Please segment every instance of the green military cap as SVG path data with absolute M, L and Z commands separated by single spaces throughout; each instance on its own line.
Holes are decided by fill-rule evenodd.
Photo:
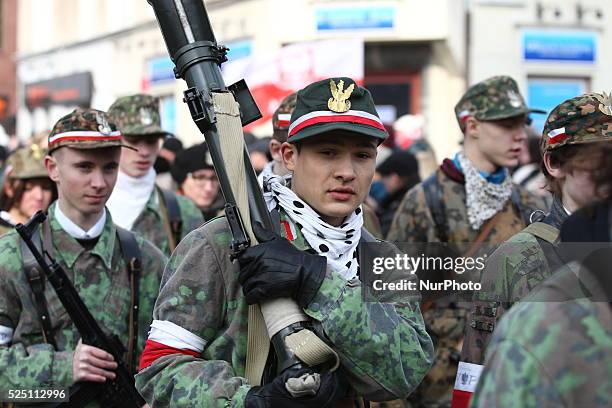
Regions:
M 505 119 L 534 112 L 537 113 L 547 113 L 542 110 L 528 108 L 522 96 L 514 79 L 508 76 L 495 76 L 471 86 L 462 97 L 455 107 L 455 111 L 456 117 L 462 131 L 465 130 L 465 122 L 470 116 L 482 121 L 493 121 Z
M 137 94 L 118 98 L 110 107 L 108 111 L 111 118 L 117 125 L 122 134 L 126 136 L 165 136 L 169 134 L 161 128 L 161 123 L 159 109 L 159 99 L 153 96 L 144 94 Z
M 295 109 L 297 97 L 297 93 L 292 93 L 283 99 L 280 105 L 274 113 L 272 118 L 273 130 L 273 138 L 281 142 L 286 141 L 292 112 Z
M 51 131 L 48 138 L 48 149 L 50 153 L 63 146 L 67 146 L 78 149 L 90 149 L 103 148 L 117 146 L 130 147 L 123 144 L 121 140 L 121 133 L 117 130 L 117 126 L 110 120 L 108 114 L 100 110 L 78 108 L 58 120 Z
M 389 135 L 378 115 L 370 92 L 366 89 L 357 85 L 352 79 L 344 77 L 327 79 L 313 83 L 297 93 L 296 105 L 291 117 L 288 135 L 288 141 L 293 142 L 332 131 L 337 131 L 341 130 L 373 137 L 382 141 Z
M 44 165 L 44 158 L 47 152 L 37 144 L 32 144 L 30 146 L 19 148 L 10 155 L 7 161 L 6 172 L 7 176 L 13 179 L 26 179 L 48 177 L 48 174 Z
M 569 99 L 555 107 L 548 117 L 546 121 L 541 142 L 541 152 L 553 150 L 566 145 L 589 143 L 612 140 L 612 93 L 590 93 Z

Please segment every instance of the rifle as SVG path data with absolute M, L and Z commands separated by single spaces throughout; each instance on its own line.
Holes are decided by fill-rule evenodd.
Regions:
M 69 402 L 43 405 L 47 407 L 55 406 L 60 407 L 82 407 L 94 400 L 99 400 L 104 407 L 129 408 L 140 408 L 146 403 L 136 389 L 134 383 L 134 379 L 123 360 L 125 349 L 123 345 L 116 335 L 110 337 L 105 334 L 92 315 L 72 284 L 65 271 L 41 244 L 42 253 L 33 241 L 34 236 L 39 227 L 47 218 L 43 211 L 39 211 L 25 224 L 19 224 L 15 227 L 17 232 L 26 244 L 50 283 L 81 336 L 83 343 L 102 349 L 111 354 L 118 366 L 115 370 L 116 378 L 102 383 L 83 382 L 76 384 L 70 388 Z
M 170 56 L 175 65 L 174 71 L 176 78 L 183 78 L 188 86 L 183 100 L 188 106 L 193 120 L 204 137 L 207 144 L 226 204 L 225 213 L 233 239 L 230 246 L 233 259 L 256 241 L 251 228 L 251 222 L 260 222 L 267 230 L 275 230 L 246 149 L 241 127 L 260 118 L 261 114 L 244 80 L 229 86 L 225 85 L 220 68 L 221 64 L 226 61 L 227 48 L 217 44 L 203 0 L 147 0 L 153 8 Z M 306 328 L 308 319 L 291 299 L 275 299 L 258 306 L 249 306 L 249 341 L 247 349 L 246 377 L 252 385 L 260 385 L 262 369 L 271 339 L 278 359 L 278 372 L 301 365 L 303 360 L 309 367 L 325 362 L 332 356 L 338 361 L 334 352 Z M 261 335 L 261 312 L 268 332 Z

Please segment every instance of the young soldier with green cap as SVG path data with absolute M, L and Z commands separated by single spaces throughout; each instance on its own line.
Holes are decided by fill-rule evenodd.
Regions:
M 139 391 L 153 407 L 217 406 L 255 408 L 330 407 L 354 406 L 354 399 L 358 396 L 377 401 L 403 398 L 415 388 L 429 367 L 433 351 L 421 317 L 418 301 L 403 295 L 398 302 L 364 301 L 365 253 L 375 250 L 365 243 L 375 241 L 363 228 L 362 203 L 368 193 L 375 168 L 376 150 L 387 134 L 376 112 L 370 93 L 348 78 L 332 78 L 314 83 L 299 91 L 286 142 L 281 148 L 282 160 L 292 174 L 290 187 L 281 176 L 272 176 L 265 181 L 264 196 L 269 209 L 279 220 L 281 236 L 254 226 L 259 242 L 241 254 L 237 262 L 230 262 L 230 231 L 225 217 L 218 218 L 200 227 L 181 242 L 168 263 L 162 288 L 154 311 L 152 328 L 136 379 Z M 311 319 L 309 323 L 320 338 L 328 342 L 340 357 L 341 367 L 332 373 L 322 373 L 320 389 L 313 397 L 292 398 L 285 388 L 287 371 L 275 377 L 274 356 L 269 356 L 267 373 L 262 386 L 250 385 L 245 377 L 248 305 L 280 297 L 292 297 Z M 392 245 L 380 241 L 376 249 L 398 253 Z
M 123 152 L 116 186 L 108 202 L 108 207 L 117 225 L 141 234 L 152 242 L 166 254 L 170 254 L 180 240 L 204 221 L 199 210 L 191 200 L 155 186 L 156 175 L 153 168 L 163 139 L 167 134 L 161 127 L 159 111 L 159 100 L 153 96 L 140 94 L 118 98 L 109 109 L 109 115 L 121 131 L 123 143 L 134 148 Z
M 515 303 L 526 296 L 538 285 L 563 265 L 559 245 L 559 230 L 569 214 L 597 199 L 605 198 L 602 191 L 597 191 L 593 179 L 601 164 L 595 159 L 601 149 L 612 141 L 612 133 L 606 130 L 612 122 L 612 112 L 607 113 L 599 107 L 611 102 L 605 95 L 593 93 L 573 98 L 558 105 L 551 113 L 546 122 L 541 142 L 543 157 L 543 170 L 554 196 L 553 206 L 541 222 L 535 222 L 497 248 L 488 259 L 482 277 L 482 290 L 474 295 L 473 306 L 469 316 L 454 392 L 453 407 L 467 407 L 483 366 L 486 349 L 499 319 Z M 463 383 L 464 374 L 468 374 L 472 380 L 467 384 Z
M 129 352 L 125 360 L 132 368 L 143 348 L 166 257 L 149 242 L 125 230 L 126 236 L 134 238 L 140 253 L 142 269 L 138 285 L 132 285 L 128 264 L 121 249 L 125 238 L 118 230 L 105 206 L 116 180 L 122 145 L 120 134 L 104 112 L 91 109 L 78 109 L 59 119 L 49 135 L 49 155 L 45 157 L 45 166 L 58 191 L 58 200 L 50 206 L 47 220 L 40 227 L 40 236 L 45 248 L 65 270 L 83 301 L 102 329 L 117 336 Z M 51 284 L 35 284 L 45 276 L 15 231 L 0 237 L 0 362 L 0 389 L 66 388 L 80 381 L 102 382 L 114 378 L 116 365 L 111 355 L 100 349 L 81 343 L 79 333 L 61 303 Z
M 0 199 L 0 235 L 13 229 L 16 224 L 27 222 L 38 210 L 46 210 L 55 198 L 56 194 L 54 183 L 50 180 L 44 165 L 45 151 L 35 144 L 18 149 L 9 156 L 4 170 L 5 174 Z
M 446 159 L 432 176 L 408 191 L 396 214 L 387 237 L 390 241 L 398 243 L 416 243 L 447 242 L 451 244 L 500 244 L 529 224 L 529 216 L 535 209 L 544 208 L 544 202 L 512 183 L 508 169 L 517 165 L 522 145 L 526 139 L 525 126 L 529 113 L 533 111 L 527 107 L 514 80 L 506 76 L 496 76 L 471 86 L 456 105 L 455 113 L 464 137 L 462 149 L 453 159 Z M 410 400 L 418 406 L 450 406 L 462 340 L 467 309 L 459 305 L 456 296 L 448 295 L 427 304 L 423 314 L 428 331 L 435 340 L 436 360 L 432 369 Z M 451 272 L 445 279 L 454 279 L 458 276 Z

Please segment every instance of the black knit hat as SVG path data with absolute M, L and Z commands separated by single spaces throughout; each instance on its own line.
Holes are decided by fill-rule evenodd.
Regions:
M 214 169 L 206 144 L 202 143 L 183 150 L 178 153 L 171 167 L 170 172 L 174 181 L 180 186 L 186 179 L 188 174 L 203 169 Z
M 344 77 L 342 78 L 332 78 L 316 82 L 299 91 L 297 95 L 296 105 L 291 117 L 291 122 L 288 134 L 288 142 L 295 142 L 310 137 L 333 131 L 341 130 L 373 137 L 383 141 L 388 135 L 384 126 L 378 115 L 370 92 L 366 89 L 357 85 L 352 79 Z
M 377 171 L 382 175 L 389 175 L 394 173 L 404 177 L 409 176 L 414 174 L 418 174 L 419 169 L 418 162 L 415 156 L 408 151 L 402 150 L 396 150 L 378 166 Z

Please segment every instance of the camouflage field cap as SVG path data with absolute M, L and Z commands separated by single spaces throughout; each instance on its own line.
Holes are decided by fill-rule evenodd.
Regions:
M 7 161 L 6 174 L 13 179 L 27 179 L 48 177 L 47 171 L 44 165 L 44 158 L 46 154 L 46 150 L 35 144 L 30 145 L 30 146 L 19 148 L 10 155 Z
M 332 131 L 345 131 L 375 137 L 381 142 L 389 135 L 378 115 L 370 92 L 366 89 L 357 85 L 352 79 L 344 77 L 327 79 L 313 83 L 297 93 L 296 105 L 291 117 L 288 135 L 288 141 L 293 142 Z
M 161 128 L 161 123 L 159 109 L 159 99 L 150 95 L 142 94 L 138 94 L 119 98 L 110 107 L 108 112 L 113 122 L 117 124 L 118 128 L 124 136 L 165 136 L 169 134 Z
M 567 145 L 597 142 L 612 140 L 612 92 L 608 93 L 591 93 L 569 99 L 555 107 L 546 120 L 541 141 L 541 152 L 549 151 Z
M 273 138 L 281 142 L 287 141 L 288 131 L 290 124 L 291 115 L 296 105 L 297 93 L 292 93 L 283 99 L 280 105 L 274 113 L 272 118 L 273 130 Z
M 114 146 L 130 147 L 123 144 L 121 138 L 121 134 L 114 123 L 110 121 L 108 116 L 105 112 L 93 109 L 86 109 L 78 108 L 58 120 L 51 131 L 48 138 L 48 149 L 50 153 L 63 146 L 67 146 L 78 149 L 87 149 L 104 148 Z
M 465 131 L 465 123 L 470 116 L 482 121 L 492 121 L 505 119 L 534 112 L 535 113 L 547 113 L 542 110 L 528 108 L 522 96 L 514 79 L 508 76 L 495 76 L 471 86 L 462 97 L 455 107 L 455 111 L 456 117 L 462 131 Z

